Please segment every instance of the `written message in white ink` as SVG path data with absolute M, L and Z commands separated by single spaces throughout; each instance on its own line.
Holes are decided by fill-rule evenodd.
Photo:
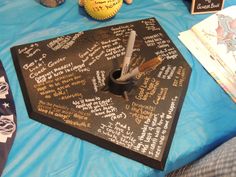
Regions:
M 116 122 L 108 122 L 108 124 L 104 124 L 102 123 L 97 131 L 99 133 L 104 136 L 105 136 L 113 142 L 124 147 L 128 148 L 132 148 L 136 142 L 137 141 L 133 135 L 134 133 L 132 130 L 132 128 L 126 124 L 122 123 L 118 121 L 114 121 Z
M 151 19 L 147 20 L 141 21 L 145 26 L 145 28 L 149 31 L 159 31 L 160 29 L 160 27 L 156 26 L 156 22 L 155 19 Z
M 171 39 L 167 39 L 163 38 L 165 37 L 162 32 L 156 32 L 158 33 L 151 35 L 143 37 L 144 41 L 148 47 L 152 47 L 156 49 L 156 55 L 158 55 L 164 59 L 169 60 L 173 60 L 178 58 L 178 54 L 177 50 L 173 47 L 173 45 L 170 40 Z
M 106 80 L 105 71 L 103 70 L 101 71 L 96 71 L 96 76 L 93 76 L 92 81 L 91 79 L 95 93 L 98 92 L 99 88 L 101 88 L 105 86 L 106 85 L 105 80 Z
M 176 74 L 174 80 L 172 84 L 172 86 L 177 87 L 183 87 L 183 84 L 186 78 L 186 70 L 183 66 L 179 66 L 176 72 Z
M 47 45 L 47 47 L 53 50 L 54 51 L 56 51 L 60 49 L 66 49 L 64 50 L 68 49 L 75 44 L 76 40 L 82 35 L 84 34 L 84 32 L 80 32 L 73 35 L 74 36 L 68 35 L 59 37 L 54 40 L 50 41 Z
M 118 36 L 126 37 L 128 36 L 130 31 L 133 29 L 134 25 L 130 24 L 128 25 L 123 25 L 115 27 L 111 27 L 111 31 L 112 31 L 114 35 L 115 33 L 115 36 L 120 37 Z
M 112 60 L 118 58 L 116 57 L 124 56 L 125 54 L 125 47 L 121 44 L 121 40 L 120 38 L 116 38 L 114 39 L 110 39 L 105 41 L 101 41 L 102 48 L 105 52 L 105 56 L 107 60 Z
M 35 84 L 34 87 L 40 95 L 46 99 L 57 98 L 60 100 L 67 100 L 73 98 L 81 98 L 83 97 L 82 93 L 78 92 L 70 92 L 70 89 L 74 87 L 84 86 L 86 84 L 86 80 L 82 78 L 81 79 L 81 75 L 76 75 L 73 73 L 65 75 L 63 75 L 58 77 L 54 79 L 47 80 L 46 82 L 38 83 L 40 84 Z
M 99 97 L 93 97 L 95 98 L 90 98 L 82 99 L 75 101 L 72 102 L 72 103 L 75 107 L 75 108 L 92 113 L 96 116 L 104 118 L 111 118 L 115 119 L 114 117 L 116 116 L 121 116 L 126 117 L 126 115 L 121 113 L 120 115 L 118 113 L 118 115 L 116 114 L 118 110 L 117 109 L 114 105 L 113 101 L 112 103 L 112 98 L 102 99 Z
M 158 72 L 158 78 L 165 79 L 169 80 L 172 79 L 174 74 L 176 70 L 176 66 L 169 65 L 165 65 L 161 67 Z
M 88 113 L 72 109 L 72 108 L 62 105 L 49 102 L 40 100 L 39 101 L 37 108 L 39 112 L 55 117 L 56 117 L 68 124 L 74 126 L 82 128 L 90 128 L 90 123 L 88 120 L 88 119 L 90 116 L 90 114 Z
M 134 119 L 137 124 L 140 124 L 141 122 L 153 117 L 153 116 L 155 112 L 155 107 L 148 105 L 139 104 L 134 102 L 133 101 L 130 107 L 129 108 L 129 112 L 130 110 L 129 114 L 132 119 Z
M 165 113 L 160 113 L 162 114 L 155 114 L 150 118 L 146 120 L 141 128 L 141 132 L 139 136 L 138 137 L 138 143 L 134 146 L 134 150 L 139 151 L 140 151 L 144 154 L 146 154 L 149 156 L 153 156 L 158 159 L 163 149 L 164 141 L 166 140 L 166 136 L 167 130 L 169 125 L 166 122 L 165 117 Z M 167 124 L 166 125 L 166 126 L 163 125 Z
M 38 43 L 34 43 L 29 46 L 25 47 L 21 49 L 18 49 L 18 53 L 20 54 L 24 54 L 27 58 L 31 57 L 35 55 L 42 50 L 39 48 L 39 44 Z
M 155 94 L 160 82 L 160 81 L 154 78 L 146 77 L 145 77 L 142 84 L 138 87 L 138 89 L 137 93 L 135 97 L 138 100 L 142 100 L 144 101 L 149 100 L 147 99 L 151 97 Z
M 37 72 L 30 73 L 29 77 L 32 79 L 36 79 L 34 80 L 38 83 L 46 82 L 48 80 L 64 75 L 69 74 L 73 72 L 80 72 L 78 73 L 89 72 L 90 70 L 91 69 L 87 67 L 83 64 L 76 64 L 76 65 L 71 62 L 56 67 L 55 65 L 52 69 L 46 69 L 48 68 L 44 67 Z
M 153 101 L 154 105 L 157 105 L 161 102 L 165 101 L 166 99 L 167 94 L 169 89 L 165 87 L 164 88 L 160 88 L 159 93 L 158 91 Z
M 84 64 L 82 64 L 85 68 L 86 64 L 87 66 L 91 66 L 98 61 L 104 56 L 105 52 L 99 44 L 98 42 L 95 42 L 93 45 L 85 49 L 84 51 L 80 52 L 79 51 L 78 57 L 82 59 L 82 63 Z

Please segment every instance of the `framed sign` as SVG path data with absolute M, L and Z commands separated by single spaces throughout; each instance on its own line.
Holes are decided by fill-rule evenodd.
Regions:
M 224 0 L 192 0 L 191 13 L 192 14 L 198 14 L 207 13 L 211 13 L 221 10 L 224 6 Z

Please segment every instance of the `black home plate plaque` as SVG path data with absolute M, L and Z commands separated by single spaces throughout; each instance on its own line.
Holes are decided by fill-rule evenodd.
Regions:
M 157 21 L 153 18 L 152 18 L 81 32 L 71 34 L 38 42 L 16 46 L 11 49 L 12 54 L 15 66 L 23 93 L 29 115 L 33 119 L 88 141 L 154 168 L 163 169 L 170 146 L 189 80 L 191 69 L 182 56 Z M 108 79 L 109 75 L 113 70 L 121 67 L 125 53 L 128 39 L 131 30 L 135 30 L 137 34 L 135 42 L 130 66 L 131 70 L 158 55 L 163 59 L 162 63 L 157 67 L 153 67 L 146 72 L 142 72 L 135 76 L 133 82 L 132 89 L 126 92 L 125 96 L 112 93 L 108 87 Z

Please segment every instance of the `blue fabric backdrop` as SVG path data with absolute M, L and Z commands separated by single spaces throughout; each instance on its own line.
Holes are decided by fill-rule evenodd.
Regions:
M 3 177 L 70 177 L 145 177 L 161 176 L 199 158 L 230 138 L 236 134 L 236 105 L 193 56 L 183 45 L 178 39 L 178 33 L 188 29 L 193 25 L 210 15 L 211 14 L 199 15 L 191 15 L 189 12 L 189 2 L 182 0 L 134 0 L 133 5 L 128 5 L 124 4 L 118 14 L 113 19 L 103 22 L 93 20 L 87 16 L 83 9 L 78 7 L 76 0 L 66 0 L 66 3 L 56 8 L 47 8 L 41 5 L 35 0 L 0 0 L 0 57 L 9 79 L 10 86 L 14 97 L 17 114 L 18 124 L 18 131 L 5 168 L 3 173 Z M 41 40 L 61 35 L 84 30 L 142 19 L 154 16 L 160 23 L 192 68 L 192 73 L 190 82 L 174 137 L 166 164 L 166 168 L 163 172 L 156 170 L 107 150 L 104 149 L 29 119 L 15 70 L 10 52 L 10 47 L 19 44 Z M 236 4 L 236 0 L 225 0 L 225 7 Z

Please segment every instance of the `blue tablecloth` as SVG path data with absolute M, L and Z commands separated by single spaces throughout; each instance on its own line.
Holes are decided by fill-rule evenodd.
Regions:
M 188 29 L 193 25 L 210 15 L 211 14 L 199 15 L 191 15 L 189 12 L 189 2 L 182 0 L 134 0 L 133 5 L 128 5 L 124 4 L 118 14 L 113 19 L 103 22 L 93 20 L 87 16 L 83 9 L 78 7 L 76 0 L 68 0 L 62 5 L 56 8 L 47 8 L 41 5 L 35 0 L 0 0 L 0 57 L 7 73 L 15 102 L 16 106 L 18 125 L 17 134 L 6 165 L 3 173 L 3 177 L 33 177 L 75 177 L 79 176 L 90 177 L 119 177 L 132 177 L 162 176 L 199 158 L 230 138 L 236 135 L 236 105 L 193 56 L 178 39 L 178 33 Z M 177 126 L 164 172 L 159 171 L 102 148 L 29 119 L 10 52 L 10 47 L 16 45 L 45 39 L 74 32 L 142 19 L 154 16 L 160 23 L 192 68 L 192 72 L 188 89 Z M 225 7 L 236 4 L 236 0 L 225 0 Z

